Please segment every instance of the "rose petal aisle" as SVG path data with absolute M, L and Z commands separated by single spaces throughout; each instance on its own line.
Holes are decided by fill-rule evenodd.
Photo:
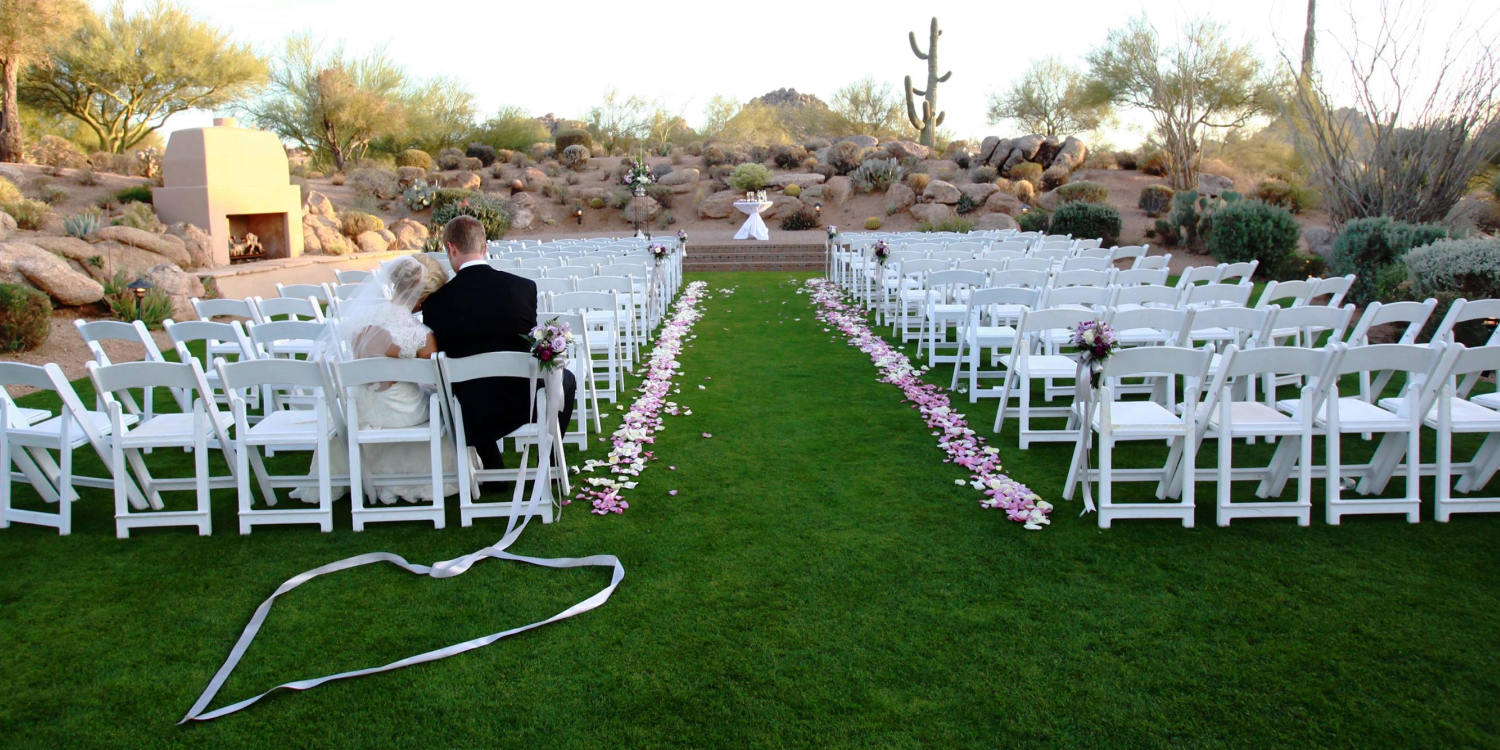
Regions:
M 926 368 L 915 368 L 907 356 L 870 330 L 862 310 L 846 303 L 844 295 L 837 285 L 823 277 L 807 280 L 804 291 L 809 294 L 819 320 L 836 329 L 845 336 L 849 344 L 868 354 L 881 374 L 880 381 L 899 386 L 907 398 L 921 413 L 928 427 L 937 430 L 938 444 L 948 455 L 946 460 L 968 469 L 972 473 L 968 484 L 983 492 L 982 507 L 1004 509 L 1010 520 L 1024 524 L 1027 530 L 1037 530 L 1050 523 L 1051 504 L 1042 500 L 1027 487 L 1002 474 L 998 449 L 983 444 L 986 440 L 969 427 L 964 415 L 953 410 L 945 388 L 924 382 L 920 376 Z
M 662 414 L 692 413 L 667 398 L 679 369 L 678 357 L 695 323 L 703 315 L 697 304 L 706 297 L 707 282 L 696 281 L 687 285 L 681 298 L 674 304 L 673 313 L 663 324 L 646 364 L 647 371 L 638 396 L 623 416 L 623 423 L 611 436 L 613 448 L 605 460 L 587 460 L 580 470 L 586 474 L 604 470 L 609 476 L 588 477 L 575 498 L 592 500 L 593 514 L 621 513 L 630 506 L 623 496 L 624 491 L 637 485 L 634 480 L 655 456 L 644 447 L 655 442 L 655 435 L 663 426 Z

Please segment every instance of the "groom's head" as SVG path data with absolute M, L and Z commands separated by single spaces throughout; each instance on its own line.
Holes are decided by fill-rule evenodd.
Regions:
M 447 222 L 443 230 L 443 242 L 453 267 L 457 269 L 467 262 L 484 258 L 487 246 L 485 229 L 481 222 L 470 216 L 460 215 Z

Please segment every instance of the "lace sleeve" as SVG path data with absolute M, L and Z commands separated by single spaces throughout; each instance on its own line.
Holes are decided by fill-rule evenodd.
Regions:
M 430 330 L 409 315 L 393 316 L 388 321 L 387 329 L 392 339 L 392 343 L 398 347 L 400 352 L 400 358 L 414 358 L 417 352 L 426 342 Z

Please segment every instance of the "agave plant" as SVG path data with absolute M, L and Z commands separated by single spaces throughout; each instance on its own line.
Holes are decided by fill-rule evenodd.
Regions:
M 80 239 L 92 234 L 98 229 L 101 222 L 99 214 L 92 211 L 84 211 L 64 218 L 64 230 L 68 236 Z
M 906 172 L 895 159 L 865 159 L 858 168 L 850 175 L 857 187 L 864 192 L 884 191 L 901 180 Z

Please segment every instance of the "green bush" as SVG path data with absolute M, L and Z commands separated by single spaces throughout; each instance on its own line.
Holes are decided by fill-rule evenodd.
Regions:
M 1121 230 L 1121 218 L 1119 212 L 1113 207 L 1080 202 L 1070 202 L 1062 205 L 1052 214 L 1049 232 L 1060 234 L 1067 234 L 1081 238 L 1100 238 L 1106 247 L 1117 243 Z
M 589 200 L 589 205 L 591 209 L 603 209 L 605 206 L 604 198 L 596 197 Z
M 1042 173 L 1041 180 L 1041 188 L 1049 191 L 1058 189 L 1069 182 L 1071 172 L 1065 167 L 1061 165 L 1055 165 L 1048 168 Z
M 576 171 L 580 171 L 586 168 L 591 158 L 591 151 L 588 147 L 581 144 L 571 144 L 560 151 L 561 164 L 569 169 Z
M 922 222 L 917 225 L 916 231 L 923 232 L 943 232 L 966 233 L 972 231 L 975 221 L 955 217 L 944 219 L 936 223 L 928 222 Z
M 700 157 L 703 169 L 706 172 L 715 167 L 731 163 L 731 157 L 727 151 L 719 144 L 709 144 L 702 149 Z
M 1164 151 L 1153 150 L 1137 160 L 1137 168 L 1143 173 L 1154 176 L 1166 176 L 1168 172 L 1168 158 Z
M 1029 162 L 1020 162 L 1012 167 L 1009 171 L 1008 176 L 1010 180 L 1023 180 L 1032 183 L 1033 187 L 1040 187 L 1043 173 L 1042 165 Z
M 0 204 L 5 204 L 19 201 L 23 199 L 23 195 L 19 188 L 5 178 L 0 177 Z
M 0 283 L 0 352 L 18 352 L 31 350 L 45 342 L 50 332 L 51 299 L 46 294 L 25 285 Z
M 1166 185 L 1149 185 L 1141 189 L 1138 199 L 1137 206 L 1151 217 L 1158 217 L 1168 212 L 1172 206 L 1174 191 Z
M 1346 224 L 1335 239 L 1329 268 L 1336 275 L 1356 274 L 1356 279 L 1347 297 L 1348 301 L 1363 306 L 1392 290 L 1382 290 L 1377 282 L 1386 267 L 1397 263 L 1409 250 L 1448 237 L 1447 229 L 1431 224 L 1412 224 L 1396 221 L 1385 216 L 1352 220 Z
M 1101 184 L 1089 181 L 1079 181 L 1081 182 L 1070 183 L 1057 188 L 1056 195 L 1060 203 L 1081 202 L 1096 204 L 1104 204 L 1108 202 L 1109 191 L 1107 187 Z
M 402 192 L 395 173 L 390 170 L 378 168 L 362 168 L 350 171 L 347 181 L 356 197 L 367 197 L 385 200 L 393 199 L 399 197 Z
M 557 131 L 554 138 L 554 145 L 556 153 L 561 153 L 571 145 L 581 145 L 592 153 L 594 146 L 592 136 L 588 130 L 580 128 L 570 128 Z
M 971 213 L 979 208 L 982 204 L 976 201 L 970 194 L 964 193 L 960 197 L 955 207 L 956 213 L 963 215 Z
M 1165 244 L 1175 244 L 1179 241 L 1190 247 L 1198 247 L 1211 229 L 1211 218 L 1219 209 L 1238 203 L 1242 196 L 1234 191 L 1227 191 L 1218 197 L 1202 196 L 1195 190 L 1177 192 L 1173 196 L 1173 207 L 1164 225 L 1161 219 L 1157 221 L 1156 234 L 1164 239 Z M 1178 238 L 1172 242 L 1165 242 L 1171 238 Z
M 895 159 L 874 158 L 865 160 L 850 176 L 856 188 L 864 192 L 886 191 L 894 184 L 900 181 L 904 175 L 904 170 Z
M 1261 181 L 1256 187 L 1253 193 L 1254 197 L 1268 204 L 1284 207 L 1295 214 L 1315 208 L 1318 204 L 1318 195 L 1316 191 L 1296 183 L 1276 178 L 1270 178 Z
M 442 229 L 447 222 L 461 214 L 477 218 L 485 227 L 487 240 L 501 240 L 510 226 L 510 215 L 507 209 L 499 203 L 491 200 L 482 194 L 473 193 L 469 197 L 446 203 L 440 207 L 435 207 L 432 214 L 430 232 L 434 234 L 441 234 Z
M 351 237 L 355 237 L 367 231 L 379 231 L 385 229 L 384 221 L 379 217 L 361 211 L 349 210 L 340 214 L 341 229 L 344 234 Z
M 465 157 L 463 152 L 455 148 L 445 148 L 440 150 L 437 156 L 437 164 L 440 170 L 446 171 L 459 169 L 461 165 L 462 161 Z
M 50 207 L 44 202 L 22 198 L 24 199 L 0 205 L 0 210 L 8 214 L 14 219 L 20 229 L 35 230 L 40 228 L 50 211 Z
M 808 151 L 804 147 L 796 145 L 785 145 L 777 148 L 772 156 L 773 162 L 777 168 L 785 170 L 794 170 L 800 167 L 808 157 Z
M 746 163 L 737 166 L 728 179 L 729 184 L 738 190 L 745 191 L 756 191 L 764 189 L 769 183 L 772 175 L 769 169 L 760 163 Z
M 433 163 L 433 159 L 428 153 L 419 149 L 407 149 L 399 153 L 395 158 L 395 164 L 399 167 L 416 167 L 425 170 L 431 170 Z
M 1050 215 L 1043 209 L 1037 208 L 1023 212 L 1019 217 L 1015 217 L 1021 231 L 1036 232 L 1047 232 L 1050 228 Z
M 172 302 L 170 296 L 160 289 L 149 289 L 143 298 L 137 299 L 133 291 L 127 287 L 130 280 L 122 270 L 103 282 L 104 301 L 116 319 L 129 321 L 139 319 L 152 329 L 160 329 L 164 320 L 172 316 Z
M 126 226 L 153 232 L 159 232 L 163 226 L 156 216 L 151 205 L 143 203 L 129 203 L 122 207 L 119 215 L 114 218 L 111 223 L 118 226 Z
M 144 186 L 135 186 L 123 189 L 114 194 L 114 199 L 120 203 L 136 202 L 150 204 L 153 202 L 153 194 L 151 188 Z
M 837 175 L 847 175 L 860 168 L 864 160 L 865 148 L 850 141 L 842 141 L 830 147 L 824 160 L 828 164 L 833 167 Z
M 482 194 L 476 191 L 454 188 L 438 188 L 432 193 L 431 206 L 434 211 L 443 210 L 447 205 L 461 201 L 482 197 Z
M 1413 291 L 1420 297 L 1449 293 L 1460 295 L 1470 299 L 1500 298 L 1500 238 L 1475 239 L 1444 239 L 1410 250 L 1401 258 L 1408 271 Z
M 1283 208 L 1256 201 L 1242 201 L 1216 210 L 1211 217 L 1212 226 L 1205 243 L 1206 250 L 1220 262 L 1231 263 L 1257 260 L 1262 273 L 1274 278 L 1287 278 L 1296 270 L 1290 267 L 1289 262 L 1298 249 L 1301 234 L 1300 227 L 1290 212 Z
M 821 218 L 812 208 L 804 207 L 785 217 L 780 224 L 780 229 L 788 231 L 797 231 L 814 229 L 821 226 Z
M 487 168 L 496 162 L 498 158 L 497 153 L 495 148 L 487 144 L 475 142 L 472 142 L 467 145 L 465 152 L 465 156 L 469 158 L 477 158 L 480 162 L 480 168 Z

